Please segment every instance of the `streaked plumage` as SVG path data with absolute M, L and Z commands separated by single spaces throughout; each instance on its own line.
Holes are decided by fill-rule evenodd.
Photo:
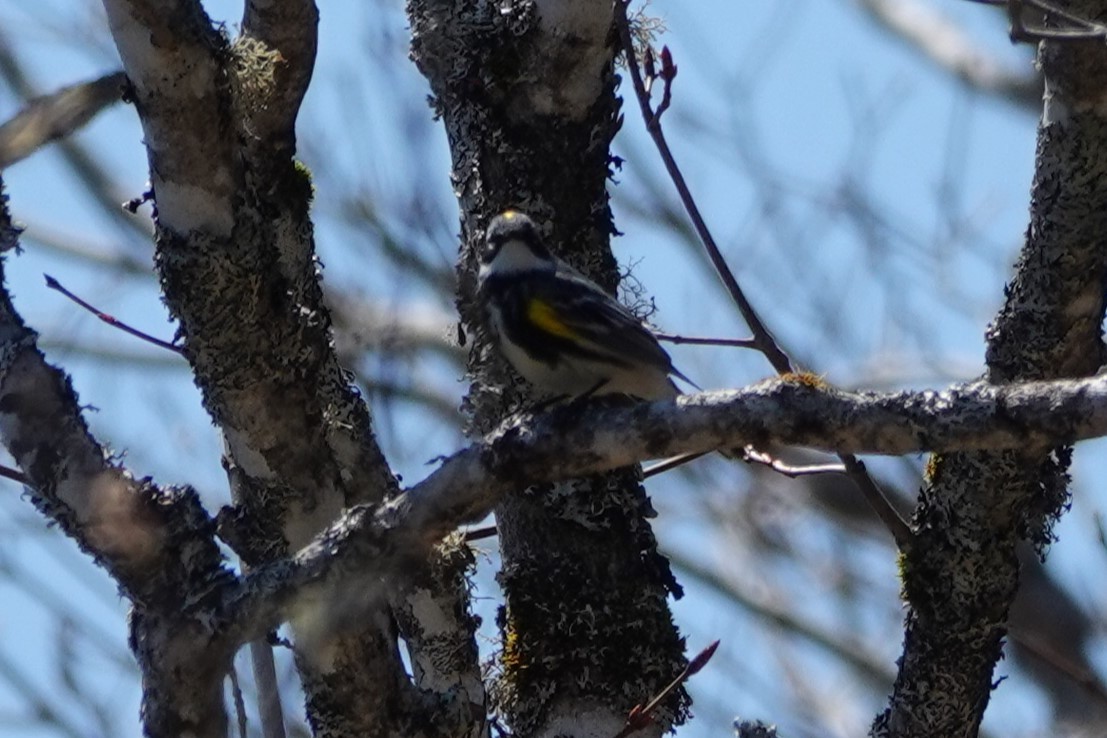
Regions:
M 589 394 L 623 393 L 645 399 L 671 398 L 680 393 L 669 375 L 694 383 L 674 368 L 670 357 L 647 327 L 633 313 L 576 270 L 553 256 L 545 247 L 532 219 L 516 211 L 507 211 L 493 220 L 487 229 L 485 249 L 481 256 L 478 293 L 485 306 L 501 352 L 518 373 L 538 388 L 549 393 L 573 397 Z

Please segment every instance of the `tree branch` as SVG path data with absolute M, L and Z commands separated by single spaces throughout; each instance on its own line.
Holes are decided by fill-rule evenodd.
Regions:
M 1028 64 L 1025 71 L 1021 72 L 1006 68 L 996 59 L 989 56 L 981 50 L 981 44 L 975 43 L 961 27 L 927 3 L 916 0 L 854 0 L 874 21 L 907 43 L 935 65 L 955 76 L 973 90 L 1005 100 L 1028 112 L 1036 111 L 1040 107 L 1043 89 L 1042 79 Z
M 270 145 L 274 144 L 290 155 L 295 149 L 295 123 L 300 106 L 313 72 L 318 40 L 317 29 L 319 15 L 314 0 L 247 0 L 242 23 L 243 34 L 234 44 L 241 60 L 239 67 L 251 91 L 249 95 L 239 94 L 248 105 L 249 126 L 258 139 Z M 273 54 L 277 55 L 272 63 L 258 64 L 261 59 Z M 251 42 L 257 42 L 261 48 L 253 48 Z
M 451 456 L 430 476 L 376 510 L 362 505 L 348 512 L 322 536 L 291 558 L 251 571 L 240 590 L 227 593 L 227 637 L 239 642 L 258 637 L 284 620 L 302 598 L 317 599 L 325 591 L 358 593 L 346 597 L 346 605 L 362 607 L 382 597 L 410 563 L 425 558 L 431 546 L 458 526 L 482 519 L 508 491 L 526 486 L 575 478 L 623 467 L 647 458 L 771 443 L 807 446 L 832 451 L 893 455 L 926 451 L 1035 449 L 1107 435 L 1107 376 L 1088 379 L 995 386 L 979 383 L 954 387 L 942 392 L 853 393 L 776 378 L 743 390 L 702 393 L 654 403 L 558 407 L 542 415 L 516 417 L 482 440 Z
M 151 163 L 151 185 L 156 197 L 158 224 L 182 235 L 196 231 L 219 237 L 229 236 L 235 222 L 231 204 L 239 185 L 233 165 L 236 137 L 232 128 L 231 104 L 221 58 L 226 55 L 226 41 L 213 27 L 198 1 L 190 0 L 104 0 L 104 5 L 112 33 L 130 83 L 129 94 L 138 110 Z
M 221 516 L 221 529 L 248 565 L 275 560 L 307 544 L 349 504 L 380 501 L 398 487 L 373 436 L 369 414 L 334 353 L 329 315 L 323 305 L 309 212 L 312 190 L 309 174 L 293 161 L 292 122 L 315 55 L 315 10 L 312 3 L 250 3 L 245 12 L 246 36 L 229 46 L 196 0 L 104 0 L 113 34 L 130 81 L 149 153 L 157 226 L 157 264 L 167 306 L 179 323 L 180 344 L 191 365 L 207 411 L 222 430 L 228 451 L 225 460 L 236 506 Z M 389 616 L 383 611 L 363 619 L 360 630 L 343 638 L 332 638 L 311 610 L 294 619 L 297 661 L 314 731 L 330 735 L 382 735 L 403 732 L 397 725 L 413 713 L 406 701 L 410 691 Z
M 995 666 L 1002 655 L 1010 607 L 1019 586 L 1018 544 L 1027 539 L 1042 552 L 1053 539 L 1052 526 L 1067 507 L 1072 434 L 1062 433 L 1043 445 L 1040 441 L 1012 446 L 1007 451 L 971 452 L 969 446 L 930 458 L 914 519 L 915 538 L 902 563 L 904 591 L 908 602 L 904 651 L 888 707 L 875 721 L 871 733 L 877 738 L 928 738 L 976 734 L 992 689 Z M 1013 278 L 1004 291 L 1004 304 L 987 333 L 987 379 L 994 383 L 1093 375 L 1107 357 L 1101 333 L 1105 304 L 1104 284 L 1107 277 L 1107 244 L 1099 236 L 1107 225 L 1107 181 L 1102 155 L 1107 145 L 1107 119 L 1097 104 L 1107 83 L 1107 52 L 1101 43 L 1071 40 L 1041 43 L 1038 58 L 1048 89 L 1039 130 L 1029 225 Z M 1066 8 L 1082 17 L 1100 18 L 1107 9 L 1104 0 L 1066 2 Z M 1073 413 L 1095 415 L 1094 404 L 1075 404 Z
M 67 136 L 84 125 L 105 108 L 120 99 L 125 79 L 123 72 L 113 72 L 94 80 L 65 87 L 54 93 L 30 99 L 21 111 L 0 126 L 0 169 L 5 168 L 28 156 L 47 143 Z
M 184 601 L 181 595 L 212 592 L 233 580 L 212 537 L 213 526 L 192 489 L 160 489 L 148 479 L 136 480 L 90 435 L 68 377 L 47 363 L 36 345 L 36 334 L 23 323 L 6 290 L 0 290 L 0 438 L 26 476 L 29 497 L 42 514 L 58 526 L 111 575 L 134 604 L 131 618 L 132 646 L 144 676 L 143 711 L 149 736 L 187 734 L 215 738 L 223 735 L 226 721 L 220 684 L 232 651 L 215 647 L 206 650 L 195 647 L 211 638 L 206 621 L 194 615 L 207 604 L 202 595 Z M 17 229 L 11 224 L 0 180 L 0 253 L 14 248 Z

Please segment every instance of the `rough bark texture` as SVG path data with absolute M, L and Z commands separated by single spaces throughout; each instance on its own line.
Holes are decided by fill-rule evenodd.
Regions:
M 407 576 L 390 578 L 403 584 L 389 596 L 398 626 L 409 652 L 414 683 L 427 698 L 420 713 L 430 727 L 424 731 L 429 734 L 442 730 L 442 726 L 453 726 L 447 731 L 454 738 L 478 738 L 489 734 L 487 697 L 476 641 L 480 619 L 471 613 L 470 583 L 468 577 L 475 565 L 474 554 L 461 535 L 454 534 L 430 553 L 430 566 L 408 566 Z M 399 559 L 408 562 L 424 560 L 426 553 Z
M 520 400 L 521 391 L 482 334 L 483 319 L 474 300 L 476 251 L 490 217 L 509 206 L 524 209 L 543 225 L 553 250 L 612 291 L 618 279 L 608 243 L 613 231 L 605 188 L 610 173 L 609 144 L 618 126 L 611 4 L 577 0 L 497 3 L 413 0 L 407 5 L 413 33 L 412 57 L 431 83 L 435 108 L 445 125 L 453 157 L 453 182 L 461 206 L 463 242 L 459 272 L 459 311 L 474 341 L 471 355 L 473 428 L 486 431 Z M 507 602 L 499 618 L 504 640 L 503 674 L 496 687 L 498 709 L 517 735 L 614 735 L 631 707 L 659 690 L 684 665 L 683 645 L 669 613 L 666 596 L 679 590 L 646 522 L 652 510 L 635 470 L 624 471 L 520 491 L 501 501 L 496 510 L 503 565 L 500 578 Z M 683 720 L 688 697 L 680 691 L 660 712 L 655 734 Z
M 287 617 L 303 601 L 326 597 L 318 592 L 338 589 L 369 600 L 385 598 L 396 581 L 420 581 L 411 573 L 412 562 L 421 561 L 434 544 L 462 524 L 481 519 L 509 493 L 531 483 L 549 487 L 556 482 L 621 468 L 647 457 L 756 445 L 803 445 L 830 451 L 903 454 L 927 450 L 1018 450 L 1107 435 L 1107 375 L 1088 379 L 999 386 L 979 384 L 940 393 L 856 394 L 774 380 L 741 392 L 709 393 L 668 402 L 623 407 L 561 408 L 534 418 L 512 419 L 496 432 L 446 459 L 438 470 L 379 508 L 358 505 L 311 545 L 292 558 L 252 571 L 242 586 L 228 590 L 221 611 L 229 614 L 226 636 L 238 642 L 255 638 Z
M 1102 364 L 1107 214 L 1106 52 L 1098 42 L 1047 42 L 1039 55 L 1047 83 L 1029 232 L 1006 303 L 989 334 L 988 384 L 892 395 L 835 392 L 809 376 L 790 376 L 741 391 L 701 394 L 658 403 L 597 402 L 499 421 L 525 399 L 516 379 L 490 350 L 473 297 L 475 249 L 491 216 L 509 205 L 524 208 L 543 223 L 554 250 L 610 288 L 616 284 L 606 193 L 608 145 L 618 125 L 608 4 L 580 1 L 410 0 L 414 57 L 429 79 L 452 146 L 463 233 L 459 306 L 473 339 L 473 429 L 487 434 L 402 495 L 373 440 L 369 415 L 335 360 L 313 252 L 309 178 L 294 164 L 294 119 L 314 62 L 316 12 L 312 2 L 248 2 L 241 40 L 230 46 L 192 0 L 104 0 L 148 146 L 157 219 L 159 272 L 207 409 L 226 434 L 226 466 L 240 504 L 221 518 L 222 530 L 253 568 L 241 578 L 224 569 L 212 521 L 191 491 L 133 479 L 90 435 L 67 377 L 47 364 L 4 290 L 0 289 L 0 435 L 27 480 L 30 500 L 113 576 L 132 603 L 131 645 L 143 673 L 143 727 L 149 736 L 225 736 L 222 679 L 236 647 L 291 619 L 313 727 L 320 736 L 484 737 L 489 732 L 464 575 L 472 560 L 456 539 L 436 547 L 458 525 L 497 510 L 504 564 L 503 659 L 497 706 L 518 736 L 614 736 L 631 706 L 657 692 L 684 664 L 665 598 L 678 590 L 647 526 L 651 509 L 632 464 L 642 458 L 779 441 L 836 451 L 894 453 L 936 449 L 903 568 L 909 609 L 904 657 L 889 708 L 873 727 L 876 735 L 944 737 L 976 734 L 989 692 L 1017 579 L 1016 543 L 1023 538 L 1044 546 L 1066 498 L 1068 451 L 1062 444 L 1107 433 L 1107 379 L 1011 383 L 1088 375 Z M 682 719 L 688 699 L 680 693 L 659 715 L 654 734 Z M 0 200 L 0 257 L 15 247 L 17 232 Z M 1072 3 L 1072 11 L 1099 18 L 1106 8 L 1099 2 Z M 398 635 L 408 646 L 415 683 L 404 674 Z
M 1025 448 L 998 453 L 951 453 L 933 457 L 914 518 L 918 538 L 904 560 L 904 588 L 910 607 L 907 617 L 904 654 L 889 707 L 874 723 L 874 736 L 960 737 L 976 734 L 993 685 L 993 671 L 1001 656 L 1009 609 L 1018 584 L 1017 542 L 1027 537 L 1041 548 L 1051 541 L 1051 526 L 1067 503 L 1070 448 L 1030 442 Z M 1039 131 L 1030 225 L 1004 305 L 988 334 L 987 379 L 992 382 L 1084 376 L 1094 373 L 1105 360 L 1100 328 L 1104 314 L 1107 213 L 1107 119 L 1103 105 L 1103 90 L 1107 88 L 1107 52 L 1100 41 L 1052 41 L 1041 44 L 1039 60 L 1046 79 L 1045 107 Z M 1059 3 L 1079 15 L 1102 20 L 1107 6 L 1101 1 Z
M 373 438 L 368 412 L 336 359 L 331 340 L 329 316 L 323 305 L 309 217 L 311 182 L 293 160 L 295 118 L 315 60 L 317 10 L 311 1 L 246 3 L 242 36 L 232 45 L 214 29 L 196 0 L 105 0 L 105 5 L 146 136 L 157 222 L 157 264 L 167 305 L 179 324 L 179 336 L 208 410 L 227 440 L 225 462 L 238 505 L 221 515 L 221 531 L 250 566 L 273 561 L 302 547 L 333 521 L 346 505 L 383 500 L 399 490 Z M 291 613 L 310 720 L 317 735 L 411 735 L 407 714 L 415 696 L 402 668 L 394 626 L 385 605 L 355 624 L 326 602 Z
M 29 482 L 25 491 L 35 506 L 110 573 L 133 604 L 131 615 L 131 644 L 143 674 L 143 705 L 146 734 L 157 736 L 191 734 L 202 738 L 225 735 L 226 718 L 222 702 L 222 679 L 234 650 L 225 643 L 213 643 L 212 608 L 220 601 L 221 589 L 232 582 L 213 537 L 214 525 L 191 488 L 159 488 L 148 479 L 136 480 L 90 435 L 68 377 L 47 363 L 36 345 L 37 335 L 23 324 L 2 284 L 4 253 L 15 248 L 18 229 L 12 225 L 0 179 L 0 437 Z M 209 644 L 209 649 L 196 650 L 195 643 Z

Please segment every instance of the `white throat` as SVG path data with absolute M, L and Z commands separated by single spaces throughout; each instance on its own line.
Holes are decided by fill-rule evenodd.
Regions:
M 482 280 L 492 275 L 501 276 L 508 276 L 524 272 L 531 272 L 535 271 L 552 272 L 556 270 L 556 263 L 552 260 L 540 258 L 522 240 L 514 239 L 505 242 L 491 262 L 480 266 L 478 277 Z

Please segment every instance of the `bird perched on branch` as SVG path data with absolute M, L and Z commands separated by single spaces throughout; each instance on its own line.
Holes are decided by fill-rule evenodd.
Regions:
M 544 244 L 533 219 L 518 211 L 508 210 L 494 218 L 488 226 L 478 274 L 478 297 L 487 311 L 500 350 L 515 371 L 541 391 L 570 398 L 621 393 L 648 400 L 671 398 L 681 393 L 670 376 L 695 384 L 675 368 L 670 357 L 647 326 L 630 311 L 585 276 L 553 255 Z

